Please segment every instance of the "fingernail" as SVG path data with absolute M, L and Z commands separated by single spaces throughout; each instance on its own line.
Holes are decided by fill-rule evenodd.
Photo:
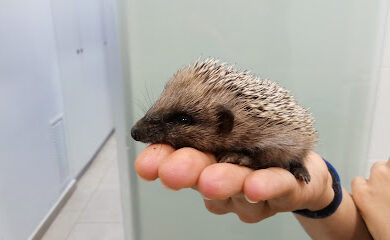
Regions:
M 201 194 L 202 198 L 205 200 L 210 200 L 212 199 L 208 198 Z
M 260 201 L 254 201 L 250 200 L 244 193 L 244 197 L 247 201 L 248 202 L 254 204 L 254 203 L 258 203 Z

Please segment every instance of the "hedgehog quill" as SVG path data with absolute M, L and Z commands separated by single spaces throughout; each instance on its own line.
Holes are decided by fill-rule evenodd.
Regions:
M 132 127 L 131 134 L 134 140 L 146 143 L 163 143 L 171 145 L 175 148 L 190 147 L 215 154 L 217 161 L 242 165 L 254 169 L 262 169 L 272 167 L 280 167 L 288 170 L 299 180 L 310 183 L 310 175 L 304 164 L 304 160 L 309 151 L 313 149 L 318 137 L 313 125 L 315 120 L 306 109 L 298 104 L 288 91 L 274 82 L 262 79 L 247 71 L 239 71 L 232 66 L 215 59 L 207 59 L 203 61 L 199 60 L 192 65 L 180 69 L 166 85 L 160 97 L 141 119 Z

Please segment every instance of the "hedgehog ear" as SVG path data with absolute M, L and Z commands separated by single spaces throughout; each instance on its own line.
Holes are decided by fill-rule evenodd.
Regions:
M 217 110 L 217 117 L 218 123 L 217 132 L 220 134 L 227 134 L 231 132 L 233 128 L 234 122 L 234 114 L 228 109 L 221 105 L 220 105 Z

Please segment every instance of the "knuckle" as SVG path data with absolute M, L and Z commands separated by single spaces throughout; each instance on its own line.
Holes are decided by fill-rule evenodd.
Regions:
M 354 179 L 352 183 L 352 191 L 353 195 L 359 195 L 363 192 L 363 188 L 359 181 L 360 180 L 356 180 Z
M 375 162 L 370 171 L 370 179 L 378 177 L 380 178 L 385 177 L 385 178 L 389 176 L 390 174 L 390 167 L 384 162 Z
M 362 185 L 364 181 L 365 180 L 361 177 L 356 177 L 352 180 L 352 184 L 351 184 L 353 189 L 357 189 L 361 188 Z
M 371 173 L 376 172 L 381 172 L 387 168 L 385 162 L 381 161 L 377 161 L 379 162 L 375 162 L 372 166 L 371 169 Z
M 379 167 L 377 171 L 379 172 L 377 173 L 381 175 L 385 175 L 389 174 L 389 169 L 386 165 L 382 165 L 384 166 Z

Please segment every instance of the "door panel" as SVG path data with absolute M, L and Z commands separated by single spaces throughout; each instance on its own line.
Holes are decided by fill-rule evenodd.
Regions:
M 64 104 L 65 125 L 67 134 L 69 150 L 69 157 L 71 164 L 71 172 L 76 176 L 92 157 L 112 129 L 112 120 L 110 106 L 110 100 L 108 96 L 108 85 L 106 71 L 106 64 L 104 56 L 104 48 L 102 38 L 102 26 L 101 2 L 98 0 L 78 1 L 53 0 L 52 4 L 59 57 Z
M 81 41 L 83 73 L 85 84 L 88 87 L 84 89 L 83 97 L 88 107 L 88 114 L 84 120 L 89 127 L 84 128 L 85 133 L 93 140 L 89 142 L 91 148 L 97 149 L 101 142 L 112 128 L 112 116 L 108 86 L 107 64 L 106 59 L 104 45 L 102 0 L 84 0 L 82 1 L 75 1 L 79 18 L 80 34 Z

